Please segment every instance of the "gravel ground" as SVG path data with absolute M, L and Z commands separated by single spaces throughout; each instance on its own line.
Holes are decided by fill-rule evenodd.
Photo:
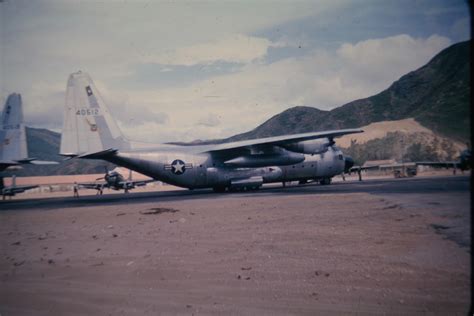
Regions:
M 365 193 L 284 195 L 216 195 L 194 200 L 71 208 L 40 211 L 29 210 L 0 212 L 0 314 L 5 315 L 70 315 L 243 314 L 261 315 L 368 314 L 407 315 L 414 314 L 465 315 L 469 307 L 470 287 L 469 200 L 469 192 L 452 194 L 432 194 L 420 196 L 405 194 L 385 196 Z

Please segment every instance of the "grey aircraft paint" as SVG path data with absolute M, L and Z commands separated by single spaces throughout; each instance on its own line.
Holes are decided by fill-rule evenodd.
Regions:
M 257 188 L 265 183 L 315 179 L 329 184 L 331 178 L 347 170 L 352 160 L 344 156 L 340 149 L 336 147 L 333 139 L 343 135 L 363 132 L 359 129 L 350 129 L 280 136 L 215 145 L 195 146 L 161 145 L 140 143 L 127 140 L 120 131 L 108 108 L 88 74 L 79 71 L 70 75 L 67 86 L 63 129 L 60 153 L 65 156 L 93 159 L 102 159 L 133 170 L 158 180 L 178 186 L 192 189 L 197 188 L 212 188 L 223 191 L 227 188 Z
M 19 164 L 19 161 L 27 159 L 27 148 L 25 127 L 23 123 L 23 115 L 21 94 L 13 93 L 8 96 L 2 112 L 0 131 L 0 171 L 10 166 Z
M 24 164 L 41 164 L 46 165 L 57 164 L 57 162 L 49 161 L 42 161 L 28 157 L 26 137 L 26 132 L 23 118 L 22 99 L 20 94 L 12 93 L 8 97 L 5 103 L 0 120 L 0 171 L 4 171 L 7 168 Z M 17 186 L 15 180 L 15 176 L 12 177 L 12 186 L 4 186 L 3 178 L 0 174 L 0 193 L 4 200 L 6 196 L 13 196 L 18 193 L 21 193 L 27 190 L 38 187 L 37 185 Z
M 145 180 L 133 181 L 131 177 L 131 172 L 130 170 L 129 178 L 125 179 L 123 175 L 114 170 L 110 171 L 106 170 L 106 172 L 103 177 L 96 179 L 97 180 L 105 180 L 105 183 L 79 183 L 77 184 L 79 188 L 93 189 L 97 190 L 99 194 L 102 194 L 103 189 L 107 188 L 115 190 L 124 190 L 125 193 L 127 193 L 132 189 L 139 186 L 143 186 L 150 182 L 154 182 L 154 180 Z
M 22 99 L 20 94 L 13 93 L 8 96 L 5 104 L 0 121 L 0 171 L 2 171 L 9 167 L 24 164 L 37 164 L 48 165 L 57 164 L 57 162 L 49 161 L 43 161 L 28 157 L 27 143 L 26 138 L 26 132 L 23 118 Z

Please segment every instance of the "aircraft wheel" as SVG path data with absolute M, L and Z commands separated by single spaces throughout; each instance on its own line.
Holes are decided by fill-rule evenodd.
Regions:
M 324 178 L 320 180 L 320 184 L 323 185 L 329 185 L 331 182 L 331 178 Z
M 213 187 L 213 191 L 217 193 L 222 193 L 226 191 L 226 187 L 224 186 L 220 186 L 216 187 Z

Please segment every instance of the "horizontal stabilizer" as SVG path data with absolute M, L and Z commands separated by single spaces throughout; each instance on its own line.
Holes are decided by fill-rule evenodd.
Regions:
M 36 160 L 32 160 L 30 163 L 34 165 L 56 165 L 60 163 L 56 161 L 50 161 L 38 160 L 34 159 Z
M 78 154 L 61 153 L 59 153 L 59 154 L 59 155 L 65 157 L 63 160 L 63 161 L 67 161 L 74 158 L 78 156 Z
M 5 165 L 19 165 L 20 163 L 21 162 L 9 160 L 0 160 L 0 164 Z
M 35 158 L 24 158 L 26 159 L 16 160 L 16 161 L 21 164 L 25 164 L 42 165 L 54 165 L 59 163 L 55 161 L 48 161 L 38 160 Z
M 14 166 L 18 166 L 19 164 L 20 163 L 9 160 L 0 160 L 0 171 L 2 171 L 10 167 Z
M 111 148 L 102 151 L 90 153 L 86 153 L 78 156 L 79 158 L 88 159 L 102 159 L 102 158 L 116 154 L 118 150 L 116 149 Z

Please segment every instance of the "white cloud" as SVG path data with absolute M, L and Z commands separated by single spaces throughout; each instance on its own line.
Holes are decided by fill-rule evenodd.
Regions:
M 415 38 L 404 34 L 385 38 L 365 40 L 354 44 L 346 43 L 333 50 L 316 49 L 303 56 L 286 58 L 270 64 L 260 63 L 249 63 L 236 72 L 207 79 L 184 86 L 149 90 L 117 89 L 101 73 L 91 72 L 97 86 L 128 137 L 149 141 L 187 141 L 225 137 L 252 129 L 274 115 L 291 106 L 306 105 L 328 110 L 359 98 L 364 98 L 382 91 L 401 76 L 423 65 L 442 49 L 451 44 L 449 39 L 435 35 L 425 38 Z M 24 98 L 27 119 L 47 127 L 60 124 L 64 99 L 65 79 L 56 84 L 48 79 L 34 82 Z M 246 58 L 229 55 L 225 57 L 249 61 L 263 54 L 263 50 L 258 53 L 248 54 Z M 257 43 L 264 43 L 263 48 L 273 44 L 269 41 L 258 39 Z M 214 54 L 206 60 L 224 58 Z M 239 45 L 244 37 L 239 35 L 235 45 Z M 204 44 L 198 47 L 209 49 L 211 45 Z M 205 58 L 198 57 L 194 61 L 204 62 Z M 48 119 L 54 113 L 55 120 Z M 223 42 L 214 42 L 218 47 Z
M 436 35 L 432 35 L 426 39 L 417 39 L 405 34 L 380 39 L 370 39 L 354 44 L 344 44 L 337 50 L 337 54 L 345 67 L 350 67 L 352 72 L 359 74 L 374 81 L 381 80 L 390 76 L 400 76 L 421 66 L 425 62 L 432 58 L 435 53 L 448 46 L 452 42 L 448 38 Z
M 416 34 L 425 34 L 420 39 L 407 35 L 385 36 L 410 31 L 397 24 L 364 32 L 373 25 L 362 19 L 359 24 L 340 18 L 341 10 L 358 7 L 345 0 L 337 1 L 257 2 L 250 4 L 246 2 L 162 2 L 158 1 L 100 2 L 85 1 L 75 2 L 40 1 L 36 2 L 10 1 L 1 4 L 4 21 L 0 26 L 2 34 L 1 89 L 1 99 L 13 91 L 21 93 L 25 104 L 25 115 L 31 123 L 45 127 L 60 126 L 66 81 L 69 74 L 80 69 L 90 73 L 126 133 L 133 138 L 143 138 L 155 141 L 202 139 L 224 137 L 249 130 L 290 106 L 307 105 L 328 109 L 380 92 L 402 75 L 421 66 L 451 42 L 448 38 L 435 35 L 431 24 L 423 22 L 417 25 Z M 225 62 L 218 75 L 197 81 L 195 65 L 210 65 L 216 69 L 219 61 Z M 445 34 L 466 34 L 469 19 L 460 15 L 460 20 L 450 21 Z M 146 66 L 146 62 L 168 65 L 137 77 L 137 65 Z M 404 4 L 397 16 L 397 21 L 403 21 L 404 11 L 412 8 Z M 149 89 L 158 75 L 166 84 Z M 185 84 L 175 74 L 177 69 L 187 79 Z M 324 19 L 327 29 L 316 27 Z M 238 64 L 230 72 L 227 62 Z M 188 76 L 187 68 L 194 68 L 193 76 Z M 366 39 L 367 34 L 375 34 L 376 39 Z M 379 13 L 371 22 L 382 18 Z M 335 49 L 333 45 L 346 42 Z
M 299 58 L 289 58 L 270 64 L 255 63 L 245 66 L 240 72 L 218 76 L 187 86 L 149 91 L 129 92 L 129 98 L 135 100 L 147 107 L 169 114 L 169 121 L 162 126 L 162 130 L 173 131 L 171 135 L 173 141 L 226 137 L 239 132 L 244 132 L 254 128 L 272 116 L 291 106 L 300 105 L 314 106 L 323 109 L 331 109 L 357 99 L 368 97 L 382 91 L 401 76 L 424 65 L 437 53 L 450 44 L 449 39 L 435 35 L 425 38 L 414 38 L 407 35 L 400 35 L 392 37 L 363 41 L 353 44 L 343 44 L 336 51 L 322 50 L 315 50 Z M 219 117 L 219 124 L 214 124 L 211 118 L 202 115 L 211 112 L 213 117 Z M 209 94 L 218 98 L 208 98 Z
M 218 116 L 214 114 L 210 113 L 206 116 L 202 117 L 197 121 L 197 125 L 207 126 L 208 127 L 215 127 L 219 125 L 220 124 L 220 120 Z
M 155 55 L 148 56 L 142 59 L 143 62 L 150 62 L 168 65 L 179 65 L 190 66 L 198 64 L 208 64 L 216 62 L 249 63 L 262 58 L 267 54 L 267 50 L 272 44 L 268 39 L 242 35 L 243 34 L 237 34 L 226 38 L 210 42 L 198 44 L 192 46 L 182 47 L 172 51 Z

